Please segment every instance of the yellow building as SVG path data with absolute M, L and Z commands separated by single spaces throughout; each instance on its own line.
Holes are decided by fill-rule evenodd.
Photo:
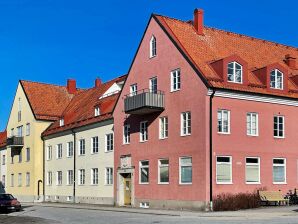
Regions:
M 63 111 L 77 91 L 75 80 L 68 80 L 67 86 L 59 86 L 34 82 L 22 81 L 19 82 L 14 100 L 12 106 L 10 115 L 7 126 L 7 174 L 6 192 L 11 193 L 17 197 L 21 201 L 27 201 L 31 202 L 35 200 L 42 200 L 43 191 L 44 153 L 43 142 L 41 138 L 41 133 L 51 124 L 55 121 L 61 118 Z

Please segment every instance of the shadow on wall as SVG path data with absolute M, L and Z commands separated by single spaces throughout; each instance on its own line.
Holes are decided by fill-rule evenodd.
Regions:
M 5 190 L 5 188 L 3 184 L 2 183 L 1 181 L 0 184 L 0 195 L 2 193 L 6 193 Z

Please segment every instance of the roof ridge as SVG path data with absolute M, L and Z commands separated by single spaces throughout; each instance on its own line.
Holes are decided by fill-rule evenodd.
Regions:
M 38 84 L 52 86 L 61 87 L 64 88 L 62 87 L 66 88 L 66 86 L 55 84 L 42 82 L 27 80 L 18 80 L 21 82 L 25 82 Z

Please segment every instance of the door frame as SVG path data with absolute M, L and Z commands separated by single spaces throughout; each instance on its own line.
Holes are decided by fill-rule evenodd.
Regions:
M 134 168 L 127 168 L 125 169 L 118 169 L 117 172 L 117 176 L 116 195 L 116 205 L 119 206 L 125 206 L 124 201 L 124 182 L 125 176 L 129 175 L 130 173 L 131 179 L 131 206 L 135 207 L 135 200 L 134 179 Z

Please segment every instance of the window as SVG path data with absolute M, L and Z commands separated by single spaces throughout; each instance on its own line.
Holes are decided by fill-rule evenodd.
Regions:
M 279 138 L 284 138 L 284 116 L 274 116 L 274 137 Z
M 161 117 L 159 121 L 160 130 L 159 133 L 159 137 L 160 139 L 164 139 L 168 137 L 168 117 Z
M 110 168 L 106 168 L 105 171 L 105 184 L 108 185 L 112 185 L 113 183 L 113 168 L 109 167 Z
M 246 158 L 246 182 L 247 184 L 251 184 L 260 183 L 260 158 L 256 157 L 250 157 Z
M 11 156 L 11 164 L 14 164 L 14 156 Z
M 18 122 L 20 122 L 22 117 L 21 114 L 22 107 L 21 102 L 21 98 L 18 98 Z
M 56 158 L 58 159 L 62 158 L 62 144 L 59 144 L 56 146 L 57 154 Z
M 6 163 L 6 155 L 2 155 L 2 165 L 5 165 Z
M 14 174 L 11 174 L 11 187 L 14 187 Z
M 26 136 L 30 136 L 30 123 L 27 123 L 26 126 Z
M 180 181 L 180 184 L 191 184 L 192 182 L 192 157 L 181 157 L 179 162 L 180 170 L 179 168 L 180 173 L 179 177 Z
M 62 185 L 62 171 L 57 171 L 57 176 L 56 185 Z
M 130 126 L 131 125 L 127 124 L 125 125 L 124 126 L 124 130 L 123 128 L 124 132 L 123 139 L 123 144 L 129 144 L 130 142 Z
M 6 176 L 4 175 L 2 175 L 2 180 L 1 178 L 2 184 L 2 185 L 5 189 L 6 183 Z
M 158 172 L 159 176 L 158 183 L 161 184 L 168 184 L 169 182 L 169 160 L 167 159 L 160 159 L 158 162 Z
M 278 89 L 282 90 L 283 88 L 283 73 L 281 72 L 277 69 L 276 69 L 272 71 L 271 70 L 270 77 L 270 88 L 277 89 Z
M 241 83 L 242 83 L 242 76 L 243 70 L 242 72 L 242 67 L 239 63 L 235 62 L 231 62 L 229 63 L 228 64 L 228 82 Z
M 217 184 L 228 184 L 232 183 L 232 157 L 228 156 L 220 156 L 216 157 L 216 180 Z
M 73 183 L 73 178 L 74 180 L 73 176 L 74 178 L 73 174 L 73 170 L 68 170 L 67 173 L 67 185 L 72 185 Z
M 229 134 L 230 132 L 230 111 L 226 110 L 218 110 L 217 117 L 218 115 L 218 133 L 225 134 Z
M 60 128 L 62 126 L 64 126 L 64 119 L 62 117 L 59 121 Z
M 273 161 L 273 183 L 279 184 L 280 183 L 286 183 L 286 159 L 282 158 L 274 158 Z
M 11 131 L 11 135 L 9 136 L 13 137 L 14 135 L 14 128 L 12 128 Z
M 154 78 L 150 78 L 149 83 L 149 89 L 151 93 L 157 93 L 157 77 L 152 77 Z
M 29 162 L 30 160 L 30 148 L 26 148 L 26 162 Z
M 114 141 L 113 137 L 113 133 L 109 134 L 107 134 L 106 137 L 106 152 L 110 152 L 113 151 L 114 147 L 114 142 L 112 141 Z
M 18 186 L 21 187 L 22 185 L 22 173 L 18 173 Z
M 23 135 L 23 126 L 19 126 L 18 128 L 17 126 L 17 137 L 22 137 Z
M 20 151 L 19 157 L 19 161 L 17 162 L 21 163 L 22 161 L 22 151 Z
M 140 166 L 139 175 L 139 183 L 141 184 L 145 184 L 149 183 L 149 161 L 140 161 L 139 166 Z
M 79 153 L 77 154 L 81 155 L 85 155 L 85 139 L 80 139 L 79 142 Z
M 30 174 L 28 171 L 26 174 L 26 186 L 30 186 Z
M 95 116 L 99 116 L 100 114 L 100 109 L 98 105 L 96 108 L 95 106 Z
M 130 87 L 130 95 L 133 96 L 137 95 L 137 90 L 138 92 L 137 88 L 137 84 L 132 84 Z
M 85 169 L 79 169 L 79 185 L 84 185 L 85 183 Z
M 181 114 L 181 136 L 183 136 L 190 135 L 191 133 L 191 112 L 184 112 L 182 113 Z
M 177 69 L 171 72 L 171 89 L 172 93 L 174 91 L 180 90 L 181 86 L 180 70 L 181 69 Z
M 258 114 L 256 113 L 247 113 L 247 135 L 254 136 L 258 136 Z
M 93 185 L 97 185 L 98 183 L 98 168 L 92 168 L 91 171 L 91 184 Z
M 140 142 L 144 142 L 148 140 L 148 122 L 146 121 L 142 121 L 144 122 L 140 122 Z
M 99 149 L 99 139 L 96 135 L 96 137 L 92 137 L 91 141 L 92 147 L 92 152 L 93 154 L 98 153 Z
M 48 146 L 47 149 L 47 160 L 51 160 L 52 158 L 52 146 Z
M 72 140 L 71 142 L 68 142 L 67 145 L 67 157 L 72 157 L 74 152 L 73 153 L 74 147 Z
M 156 43 L 156 39 L 153 35 L 150 40 L 150 58 L 155 57 L 157 53 Z
M 50 170 L 47 175 L 47 185 L 50 186 L 52 185 L 52 173 Z

